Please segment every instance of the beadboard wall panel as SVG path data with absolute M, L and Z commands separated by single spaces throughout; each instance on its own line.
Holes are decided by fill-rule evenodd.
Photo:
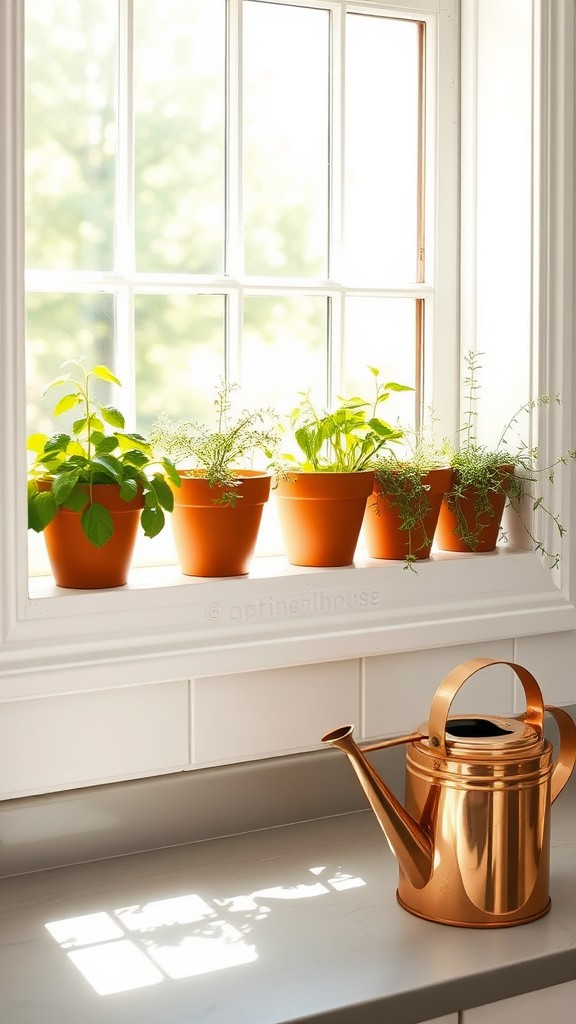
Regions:
M 194 764 L 200 765 L 289 753 L 318 746 L 322 735 L 339 722 L 359 722 L 361 661 L 354 659 L 267 671 L 217 676 L 195 680 L 192 685 L 192 755 Z
M 434 693 L 445 676 L 460 663 L 475 657 L 485 657 L 513 661 L 514 644 L 512 640 L 469 645 L 465 645 L 370 658 L 365 661 L 364 717 L 362 731 L 364 739 L 410 732 L 426 720 Z M 509 714 L 513 708 L 513 686 L 511 670 L 504 666 L 494 666 L 483 670 L 469 681 L 455 699 L 451 713 L 476 713 Z
M 573 668 L 576 636 L 572 634 L 471 644 L 255 672 L 205 677 L 194 680 L 120 687 L 114 689 L 7 702 L 0 706 L 0 800 L 213 766 L 226 765 L 319 749 L 322 733 L 344 723 L 354 723 L 358 740 L 408 733 L 426 720 L 434 692 L 447 673 L 463 661 L 478 656 L 515 661 L 529 668 L 541 685 L 546 703 L 572 704 L 576 696 Z M 524 710 L 523 693 L 515 691 L 511 670 L 497 666 L 483 670 L 470 680 L 454 703 L 454 712 L 507 713 Z
M 3 796 L 17 796 L 178 770 L 187 766 L 189 758 L 188 727 L 189 688 L 186 680 L 156 685 L 141 686 L 4 703 L 0 710 L 0 789 Z
M 545 703 L 561 705 L 572 704 L 576 698 L 576 638 L 572 631 L 563 636 L 558 635 L 528 636 L 519 638 L 516 645 L 518 661 L 529 669 L 536 678 L 543 692 Z M 518 683 L 516 708 L 519 712 L 524 708 L 525 699 Z

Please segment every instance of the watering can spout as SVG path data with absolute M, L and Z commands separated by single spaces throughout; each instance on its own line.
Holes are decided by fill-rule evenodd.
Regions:
M 433 865 L 433 844 L 429 835 L 408 813 L 385 784 L 364 755 L 363 751 L 352 738 L 353 726 L 347 725 L 331 731 L 322 737 L 322 742 L 342 750 L 348 757 L 375 814 L 398 861 L 401 870 L 418 890 L 426 885 L 432 873 Z M 363 749 L 373 749 L 421 738 L 420 733 Z

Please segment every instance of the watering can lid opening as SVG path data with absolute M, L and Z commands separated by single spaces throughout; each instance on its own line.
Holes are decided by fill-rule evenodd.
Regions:
M 494 749 L 501 750 L 529 746 L 540 740 L 538 733 L 533 727 L 516 718 L 506 718 L 498 716 L 470 715 L 449 716 L 446 725 L 446 746 L 451 750 L 466 749 Z M 424 723 L 419 727 L 424 737 L 428 735 L 428 723 Z

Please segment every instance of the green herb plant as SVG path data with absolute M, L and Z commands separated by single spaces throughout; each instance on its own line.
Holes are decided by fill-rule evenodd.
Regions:
M 380 383 L 380 370 L 372 367 L 368 368 L 374 379 L 374 399 L 369 401 L 361 397 L 339 398 L 340 404 L 331 412 L 318 412 L 310 397 L 310 392 L 299 392 L 301 400 L 290 416 L 290 426 L 301 455 L 283 454 L 281 464 L 276 467 L 278 475 L 288 475 L 292 472 L 354 473 L 373 468 L 374 461 L 387 445 L 402 438 L 404 432 L 397 426 L 393 426 L 377 415 L 380 406 L 395 392 L 413 391 L 413 388 L 393 382 Z
M 374 465 L 376 479 L 390 504 L 397 511 L 400 522 L 400 529 L 407 532 L 408 550 L 403 568 L 416 572 L 414 564 L 417 560 L 419 551 L 432 543 L 432 537 L 428 536 L 424 522 L 431 509 L 429 497 L 430 485 L 425 482 L 425 478 L 432 470 L 448 465 L 434 439 L 433 421 L 414 429 L 406 426 L 403 430 L 404 451 L 400 453 L 390 449 Z M 378 502 L 369 500 L 368 510 L 378 515 Z M 415 549 L 413 535 L 418 527 L 419 545 Z
M 233 395 L 239 385 L 222 381 L 216 389 L 214 427 L 191 420 L 174 421 L 164 412 L 151 427 L 151 438 L 154 445 L 180 467 L 183 476 L 196 476 L 200 472 L 215 489 L 214 504 L 234 506 L 241 497 L 236 491 L 241 482 L 235 470 L 251 468 L 258 454 L 265 456 L 268 464 L 274 458 L 279 442 L 278 415 L 271 409 L 244 410 L 233 416 Z
M 141 434 L 124 432 L 125 418 L 115 406 L 101 404 L 93 397 L 92 388 L 95 378 L 120 387 L 120 381 L 106 365 L 96 365 L 86 370 L 82 359 L 65 362 L 62 369 L 71 368 L 69 372 L 51 381 L 43 390 L 42 397 L 53 389 L 66 388 L 52 411 L 55 418 L 72 411 L 79 413 L 69 433 L 57 432 L 49 436 L 37 432 L 28 436 L 27 447 L 34 457 L 28 471 L 28 525 L 33 531 L 42 532 L 61 508 L 81 513 L 81 526 L 90 543 L 97 548 L 103 547 L 115 531 L 110 511 L 93 498 L 93 484 L 114 484 L 119 486 L 121 499 L 128 502 L 141 493 L 144 501 L 140 524 L 146 537 L 152 538 L 162 530 L 165 522 L 164 511 L 172 512 L 174 499 L 166 477 L 177 487 L 181 481 L 169 458 L 157 459 L 150 443 Z M 49 490 L 40 487 L 45 480 L 52 484 Z
M 504 494 L 508 503 L 516 513 L 535 550 L 550 560 L 551 568 L 557 567 L 560 559 L 559 552 L 549 551 L 542 540 L 536 537 L 523 512 L 525 499 L 529 501 L 533 512 L 539 509 L 553 522 L 560 538 L 566 531 L 559 518 L 544 503 L 543 495 L 537 493 L 537 482 L 544 477 L 553 484 L 557 468 L 576 458 L 576 451 L 570 450 L 559 456 L 550 465 L 540 466 L 538 448 L 528 446 L 519 431 L 520 419 L 539 407 L 561 404 L 560 396 L 542 395 L 523 404 L 507 422 L 494 449 L 480 444 L 477 434 L 477 406 L 480 388 L 478 377 L 481 353 L 469 351 L 465 358 L 467 374 L 463 381 L 466 388 L 464 417 L 460 433 L 461 439 L 457 449 L 445 442 L 443 450 L 454 471 L 452 488 L 444 500 L 456 517 L 458 534 L 472 551 L 478 546 L 482 524 L 495 516 L 489 495 Z M 474 512 L 472 524 L 468 524 L 463 511 L 462 503 L 468 488 L 474 488 Z M 507 540 L 505 532 L 501 529 L 500 540 Z

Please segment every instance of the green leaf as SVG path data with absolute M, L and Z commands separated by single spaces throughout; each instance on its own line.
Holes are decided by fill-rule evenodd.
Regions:
M 120 381 L 107 366 L 102 364 L 94 366 L 90 371 L 90 374 L 95 376 L 101 379 L 115 384 L 118 386 L 122 386 Z
M 128 478 L 123 481 L 121 485 L 120 493 L 122 500 L 129 502 L 133 500 L 137 495 L 138 491 L 138 484 L 136 480 L 131 478 Z
M 69 434 L 59 433 L 50 436 L 47 440 L 44 447 L 44 452 L 47 454 L 54 454 L 58 452 L 66 452 L 66 451 L 71 440 Z
M 121 484 L 122 482 L 122 467 L 120 462 L 115 458 L 113 456 L 104 454 L 105 455 L 96 455 L 92 460 L 93 465 L 102 469 L 116 481 Z
M 108 509 L 98 503 L 92 503 L 87 506 L 82 514 L 81 521 L 82 528 L 87 538 L 94 546 L 99 548 L 103 547 L 112 536 L 114 532 L 114 528 L 112 518 Z
M 125 424 L 125 419 L 123 415 L 119 410 L 112 406 L 100 406 L 100 412 L 105 422 L 114 427 L 123 429 Z
M 395 382 L 387 382 L 386 384 L 382 385 L 383 389 L 390 391 L 399 392 L 413 392 L 414 388 L 410 386 L 399 384 Z
M 66 457 L 63 453 L 59 452 L 54 454 L 50 453 L 46 454 L 42 453 L 39 455 L 33 467 L 37 470 L 41 467 L 50 475 L 55 474 L 66 460 Z
M 131 449 L 137 449 L 141 451 L 144 451 L 151 455 L 151 449 L 150 445 L 142 435 L 135 433 L 126 433 L 118 434 L 117 432 L 116 436 L 121 447 L 124 451 L 128 451 Z
M 28 497 L 28 527 L 36 532 L 42 532 L 45 527 L 49 524 L 56 514 L 58 507 L 51 492 L 49 491 L 32 491 Z
M 301 427 L 294 432 L 295 439 L 301 449 L 309 460 L 312 462 L 322 446 L 325 436 L 321 428 L 317 430 L 312 427 Z
M 87 418 L 84 417 L 73 422 L 72 426 L 72 430 L 75 435 L 79 435 L 81 433 L 86 429 L 88 422 Z
M 181 486 L 181 478 L 174 465 L 169 459 L 165 458 L 160 461 L 160 463 L 164 469 L 167 477 L 174 486 L 179 487 Z
M 63 505 L 63 507 L 71 511 L 80 512 L 85 508 L 89 500 L 89 496 L 85 485 L 77 484 L 73 489 Z
M 386 422 L 378 418 L 373 418 L 368 421 L 369 428 L 380 437 L 385 438 L 389 438 L 396 435 L 401 432 L 394 429 Z
M 150 483 L 150 485 L 154 492 L 161 506 L 168 511 L 172 512 L 174 505 L 174 496 L 172 491 L 161 474 L 155 473 Z
M 100 418 L 93 412 L 88 418 L 87 423 L 90 433 L 95 432 L 104 432 L 104 425 Z
M 351 410 L 356 409 L 363 408 L 367 407 L 369 403 L 365 400 L 360 397 L 351 397 L 342 401 L 342 409 L 347 409 Z
M 40 396 L 42 398 L 53 388 L 62 384 L 69 383 L 71 379 L 69 375 L 58 377 L 49 382 L 41 391 Z
M 122 456 L 122 461 L 123 463 L 139 469 L 142 467 L 147 465 L 150 461 L 148 455 L 144 452 L 140 450 L 131 449 L 124 452 Z
M 68 456 L 73 457 L 71 456 L 81 457 L 87 460 L 87 453 L 85 448 L 80 442 L 72 440 L 68 446 L 67 451 Z
M 64 504 L 68 498 L 78 481 L 80 470 L 78 469 L 67 470 L 57 474 L 54 478 L 52 486 L 52 492 L 55 502 L 59 505 Z
M 142 511 L 141 518 L 141 525 L 145 535 L 150 538 L 154 537 L 160 533 L 163 528 L 165 521 L 164 513 L 160 507 L 157 506 L 153 508 L 146 508 Z
M 66 412 L 80 404 L 82 401 L 82 395 L 79 393 L 64 395 L 58 402 L 54 408 L 53 413 L 54 416 L 58 416 Z
M 28 436 L 27 441 L 27 449 L 38 454 L 44 450 L 46 442 L 48 439 L 47 435 L 39 433 L 35 433 Z
M 110 453 L 119 447 L 117 437 L 114 435 L 108 436 L 102 435 L 101 439 L 96 439 L 94 434 L 92 437 L 92 442 L 95 446 L 96 452 L 99 455 Z

